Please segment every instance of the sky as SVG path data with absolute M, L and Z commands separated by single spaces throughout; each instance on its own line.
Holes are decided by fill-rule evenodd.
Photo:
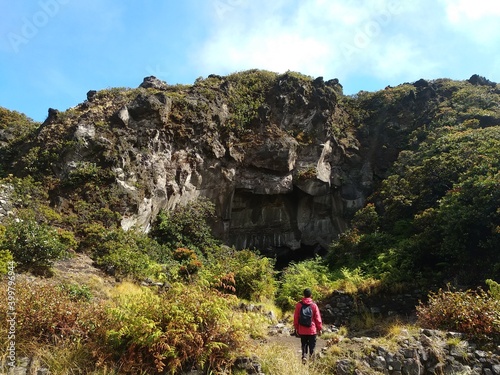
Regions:
M 223 75 L 254 68 L 283 73 L 289 70 L 328 80 L 338 78 L 348 96 L 362 90 L 373 91 L 420 79 L 452 78 L 464 81 L 475 73 L 500 83 L 500 1 L 495 0 L 71 0 L 0 0 L 0 106 L 21 112 L 37 121 L 45 121 L 48 108 L 65 110 L 85 101 L 88 90 L 98 90 L 114 87 L 138 87 L 144 77 L 153 75 L 171 84 L 192 84 L 196 78 L 216 74 Z

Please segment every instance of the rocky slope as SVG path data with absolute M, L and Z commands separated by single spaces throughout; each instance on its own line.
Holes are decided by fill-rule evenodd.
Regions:
M 205 196 L 215 204 L 216 216 L 213 225 L 216 236 L 239 248 L 256 248 L 268 255 L 300 256 L 302 251 L 309 255 L 328 247 L 332 240 L 346 229 L 350 215 L 363 204 L 384 177 L 401 150 L 408 146 L 410 133 L 427 123 L 435 113 L 443 96 L 450 96 L 444 80 L 429 82 L 423 80 L 384 90 L 376 95 L 345 97 L 338 80 L 325 81 L 320 77 L 315 79 L 290 72 L 281 75 L 254 70 L 223 77 L 212 75 L 189 86 L 169 85 L 153 77 L 147 77 L 138 89 L 113 89 L 89 92 L 86 101 L 65 112 L 52 110 L 33 138 L 20 144 L 9 168 L 19 174 L 39 173 L 52 176 L 50 195 L 54 206 L 64 211 L 74 210 L 79 199 L 120 212 L 122 228 L 138 227 L 146 232 L 160 210 L 169 209 Z

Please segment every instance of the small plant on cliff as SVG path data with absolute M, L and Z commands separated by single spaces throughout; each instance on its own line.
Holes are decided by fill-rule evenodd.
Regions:
M 252 123 L 258 116 L 258 110 L 264 104 L 268 90 L 269 90 L 277 77 L 276 73 L 260 70 L 251 70 L 232 74 L 227 77 L 229 84 L 229 105 L 231 113 L 231 117 L 229 123 L 230 129 L 234 130 L 239 133 L 246 131 Z
M 33 121 L 33 120 L 18 112 L 8 110 L 0 106 L 0 130 L 2 134 L 2 147 L 0 147 L 0 177 L 4 176 L 9 171 L 12 169 L 11 162 L 16 161 L 16 154 L 20 151 L 18 145 L 27 140 L 34 132 L 40 124 Z
M 67 183 L 74 186 L 85 183 L 89 181 L 93 181 L 99 184 L 99 175 L 103 173 L 100 166 L 93 162 L 88 162 L 82 161 L 78 162 L 75 168 L 68 173 L 68 179 Z
M 317 170 L 315 166 L 312 166 L 305 169 L 302 169 L 298 170 L 296 177 L 298 181 L 303 181 L 316 178 L 317 174 Z

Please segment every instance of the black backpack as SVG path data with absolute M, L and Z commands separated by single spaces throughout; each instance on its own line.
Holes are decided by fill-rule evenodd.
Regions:
M 306 327 L 310 327 L 312 324 L 313 311 L 311 305 L 309 304 L 305 304 L 301 301 L 302 306 L 301 307 L 299 318 L 299 324 Z

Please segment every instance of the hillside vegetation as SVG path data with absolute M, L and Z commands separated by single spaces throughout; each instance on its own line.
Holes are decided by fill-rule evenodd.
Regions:
M 345 97 L 337 80 L 325 81 L 290 72 L 280 75 L 270 72 L 254 70 L 199 79 L 192 85 L 169 85 L 154 79 L 136 89 L 121 88 L 90 92 L 85 102 L 64 112 L 50 110 L 48 119 L 41 125 L 18 113 L 0 107 L 0 271 L 5 289 L 14 270 L 16 275 L 17 351 L 40 359 L 62 373 L 71 367 L 80 373 L 181 373 L 195 367 L 207 373 L 234 373 L 235 358 L 253 353 L 256 340 L 265 337 L 267 326 L 287 317 L 305 287 L 311 287 L 320 305 L 336 288 L 351 293 L 389 293 L 420 288 L 430 292 L 429 304 L 418 307 L 420 323 L 430 328 L 457 329 L 486 343 L 499 339 L 498 292 L 500 269 L 500 86 L 476 75 L 465 81 L 442 79 L 404 84 L 377 92 L 365 92 Z M 61 280 L 53 265 L 81 254 L 88 255 L 105 275 L 104 279 Z M 254 237 L 265 227 L 278 230 L 283 238 L 295 237 L 267 254 L 266 249 L 236 248 L 231 238 Z M 329 243 L 321 257 L 311 250 L 305 260 L 290 262 L 277 272 L 275 255 L 284 251 L 292 259 L 294 242 L 308 244 Z M 295 211 L 294 200 L 310 208 L 311 221 L 300 222 L 305 214 L 291 214 L 292 229 L 280 219 L 283 212 Z M 318 367 L 327 374 L 336 367 L 328 357 Z M 7 293 L 0 296 L 2 314 L 8 314 Z M 264 207 L 259 214 L 244 216 L 247 209 L 260 205 Z M 260 243 L 267 243 L 274 233 L 265 233 Z M 113 285 L 104 290 L 103 281 L 107 276 Z M 463 308 L 456 311 L 442 307 L 458 305 Z M 9 327 L 1 326 L 3 338 Z

